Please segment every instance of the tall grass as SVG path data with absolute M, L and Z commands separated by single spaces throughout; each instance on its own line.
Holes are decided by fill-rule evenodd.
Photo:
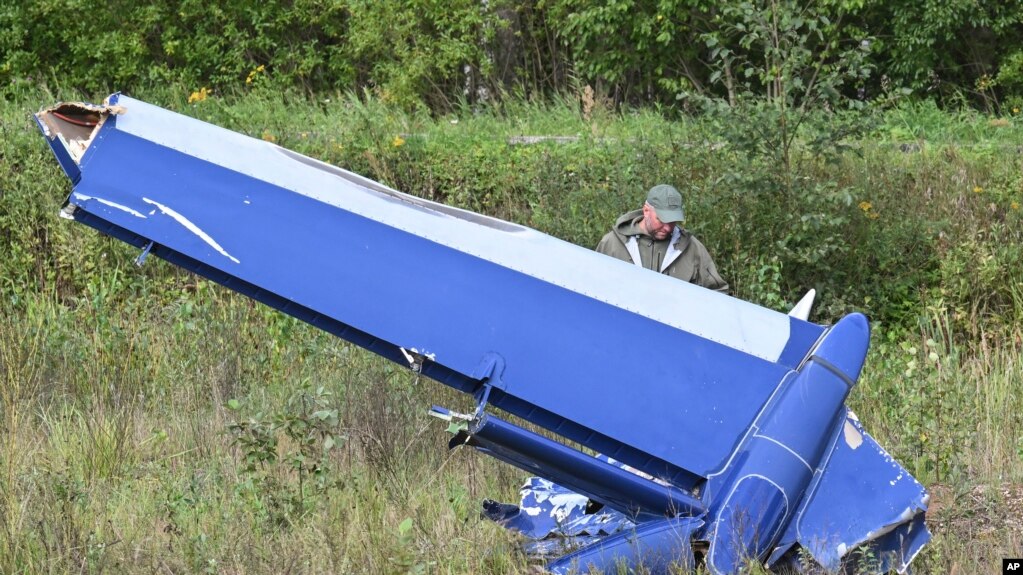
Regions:
M 522 573 L 532 569 L 504 530 L 479 518 L 480 498 L 515 499 L 520 472 L 462 449 L 447 452 L 443 429 L 424 415 L 431 402 L 468 410 L 467 399 L 316 330 L 154 259 L 136 270 L 132 249 L 56 218 L 67 185 L 29 119 L 29 113 L 56 99 L 92 99 L 54 91 L 0 104 L 3 137 L 0 141 L 0 418 L 0 573 L 110 572 L 323 573 Z M 1011 266 L 1019 257 L 1020 158 L 999 151 L 1021 128 L 971 116 L 955 117 L 925 109 L 904 108 L 882 117 L 876 137 L 834 164 L 813 165 L 804 175 L 848 189 L 851 203 L 828 216 L 852 247 L 845 257 L 825 262 L 834 278 L 816 318 L 824 322 L 852 309 L 865 309 L 876 319 L 872 352 L 851 402 L 872 434 L 933 491 L 936 507 L 930 516 L 936 539 L 919 560 L 921 573 L 974 572 L 1021 549 L 1023 530 L 1006 512 L 1023 497 L 1023 426 L 1020 270 Z M 519 221 L 582 245 L 593 245 L 617 214 L 636 205 L 646 187 L 665 180 L 684 184 L 691 226 L 700 232 L 741 297 L 783 308 L 807 288 L 777 247 L 791 230 L 772 229 L 759 213 L 772 199 L 722 184 L 725 171 L 740 169 L 709 127 L 694 120 L 670 121 L 650 112 L 618 114 L 582 95 L 547 104 L 517 102 L 435 118 L 408 114 L 340 92 L 311 99 L 259 90 L 189 103 L 186 90 L 153 89 L 141 97 L 369 175 L 407 191 Z M 333 446 L 316 434 L 313 451 L 304 452 L 286 428 L 330 432 Z M 316 419 L 298 407 L 309 396 L 337 418 Z M 569 136 L 521 145 L 515 136 Z
M 29 313 L 7 308 L 0 330 L 0 356 L 4 366 L 2 476 L 3 543 L 0 568 L 4 573 L 69 572 L 402 572 L 440 565 L 453 572 L 514 572 L 522 566 L 499 527 L 479 521 L 478 502 L 484 495 L 512 496 L 518 474 L 466 452 L 446 452 L 443 429 L 426 416 L 425 407 L 438 398 L 463 408 L 464 401 L 412 377 L 294 320 L 270 315 L 241 298 L 201 281 L 201 293 L 182 324 L 180 304 L 139 316 L 112 303 L 107 309 L 134 329 L 116 344 L 99 346 L 93 337 L 63 338 L 62 330 L 77 331 L 92 310 L 70 310 L 45 297 Z M 295 470 L 282 459 L 293 447 L 280 444 L 281 459 L 246 471 L 242 451 L 228 430 L 230 423 L 279 412 L 288 399 L 310 379 L 334 393 L 331 405 L 342 414 L 334 431 L 341 445 L 330 453 L 324 486 L 300 508 L 282 505 L 298 481 Z M 138 378 L 118 369 L 128 361 L 146 363 Z M 222 344 L 238 338 L 247 343 L 234 350 Z M 240 404 L 236 412 L 225 407 L 232 398 Z

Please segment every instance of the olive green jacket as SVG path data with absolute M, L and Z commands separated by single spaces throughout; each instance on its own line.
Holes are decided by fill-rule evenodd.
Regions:
M 728 291 L 728 285 L 720 276 L 710 255 L 703 244 L 690 233 L 677 226 L 672 236 L 665 240 L 657 241 L 641 231 L 638 224 L 642 221 L 642 209 L 624 214 L 618 218 L 612 230 L 605 235 L 597 246 L 596 251 L 685 281 L 724 293 Z

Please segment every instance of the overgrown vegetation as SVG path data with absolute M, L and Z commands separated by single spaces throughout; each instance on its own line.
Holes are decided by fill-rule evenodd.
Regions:
M 3 107 L 0 186 L 0 365 L 4 438 L 0 450 L 1 572 L 408 572 L 521 573 L 529 567 L 501 528 L 478 520 L 478 502 L 484 495 L 514 499 L 520 473 L 472 453 L 445 451 L 442 430 L 423 415 L 430 402 L 460 407 L 464 399 L 326 335 L 156 260 L 136 269 L 132 249 L 56 217 L 67 186 L 28 116 L 42 103 L 81 96 L 32 90 Z M 243 97 L 190 99 L 188 88 L 152 90 L 136 95 L 369 175 L 405 191 L 524 223 L 576 243 L 592 246 L 617 214 L 633 207 L 650 184 L 673 181 L 686 192 L 690 226 L 705 240 L 738 296 L 784 310 L 811 286 L 822 293 L 814 318 L 824 323 L 852 310 L 866 310 L 874 321 L 874 346 L 851 402 L 874 436 L 940 497 L 931 515 L 937 538 L 918 561 L 920 572 L 969 571 L 1018 550 L 1023 535 L 1000 510 L 1014 502 L 1023 467 L 1023 403 L 1015 389 L 1021 379 L 1021 193 L 1020 126 L 971 113 L 949 115 L 927 104 L 906 104 L 875 115 L 870 133 L 820 157 L 796 140 L 787 172 L 799 194 L 756 187 L 778 178 L 777 166 L 731 139 L 718 116 L 679 122 L 645 110 L 621 114 L 587 91 L 548 105 L 522 103 L 432 117 L 346 94 L 306 97 L 260 88 Z M 524 135 L 569 135 L 527 144 Z M 973 513 L 979 524 L 963 524 L 963 512 Z
M 336 89 L 369 94 L 400 106 L 450 111 L 462 101 L 485 102 L 511 95 L 540 98 L 587 85 L 616 104 L 674 104 L 680 97 L 727 97 L 730 82 L 739 82 L 747 71 L 737 67 L 719 83 L 715 61 L 723 49 L 734 55 L 749 54 L 750 15 L 765 14 L 779 30 L 816 26 L 819 34 L 802 36 L 805 48 L 819 55 L 823 68 L 840 66 L 847 55 L 863 51 L 875 72 L 849 88 L 847 95 L 873 101 L 901 88 L 951 105 L 964 104 L 1007 114 L 1023 105 L 1023 4 L 1021 0 L 999 1 L 952 0 L 833 0 L 811 3 L 779 0 L 610 0 L 597 3 L 579 0 L 345 0 L 231 1 L 210 4 L 193 0 L 106 3 L 102 10 L 88 0 L 4 1 L 0 5 L 0 87 L 37 82 L 94 91 L 135 90 L 152 83 L 171 83 L 223 93 L 244 89 L 259 73 L 271 73 L 279 85 L 317 93 Z
M 659 0 L 503 2 L 269 2 L 115 4 L 102 10 L 80 0 L 0 5 L 0 568 L 0 572 L 523 573 L 530 569 L 504 529 L 478 519 L 483 496 L 513 499 L 521 474 L 486 458 L 445 448 L 441 427 L 424 417 L 430 402 L 460 407 L 467 400 L 329 336 L 154 259 L 136 269 L 133 250 L 56 216 L 69 187 L 39 136 L 29 114 L 58 100 L 100 100 L 114 89 L 364 174 L 411 194 L 511 220 L 592 247 L 619 213 L 635 208 L 649 186 L 669 181 L 684 191 L 690 227 L 707 245 L 737 297 L 785 311 L 810 287 L 820 294 L 812 319 L 826 324 L 851 311 L 865 311 L 873 321 L 873 348 L 851 403 L 871 433 L 932 490 L 935 539 L 914 565 L 921 573 L 979 572 L 1023 546 L 1018 517 L 1023 511 L 1023 275 L 1023 142 L 1019 5 L 969 2 L 831 2 Z

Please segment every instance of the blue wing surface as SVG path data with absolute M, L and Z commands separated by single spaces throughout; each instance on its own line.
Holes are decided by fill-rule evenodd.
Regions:
M 722 465 L 782 377 L 803 358 L 824 329 L 819 326 L 632 266 L 521 226 L 408 196 L 356 175 L 275 146 L 122 96 L 113 100 L 125 113 L 107 118 L 79 162 L 81 177 L 68 201 L 87 217 L 157 243 L 157 254 L 180 255 L 198 263 L 195 269 L 213 278 L 225 276 L 273 294 L 280 301 L 334 319 L 397 348 L 409 349 L 444 370 L 494 386 L 491 404 L 552 429 L 656 476 L 689 477 L 690 485 Z

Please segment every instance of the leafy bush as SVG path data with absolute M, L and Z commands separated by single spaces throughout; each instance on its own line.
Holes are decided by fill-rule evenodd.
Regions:
M 315 93 L 340 91 L 369 92 L 407 108 L 424 106 L 433 111 L 448 112 L 462 101 L 481 102 L 511 94 L 540 97 L 564 94 L 588 85 L 615 105 L 649 103 L 671 107 L 682 94 L 730 98 L 728 83 L 741 81 L 748 70 L 735 66 L 722 84 L 716 58 L 747 51 L 749 16 L 783 8 L 778 30 L 804 30 L 815 25 L 821 36 L 800 35 L 807 49 L 819 54 L 855 51 L 857 45 L 869 46 L 878 73 L 853 88 L 869 99 L 884 99 L 891 90 L 908 87 L 920 97 L 936 97 L 949 107 L 970 104 L 994 111 L 1023 98 L 1018 80 L 1018 39 L 1023 29 L 1020 0 L 1005 3 L 957 1 L 891 2 L 878 0 L 829 2 L 812 5 L 761 0 L 620 0 L 598 3 L 576 0 L 480 1 L 396 0 L 325 2 L 318 0 L 201 2 L 197 0 L 158 0 L 141 4 L 117 1 L 100 6 L 86 0 L 48 0 L 44 2 L 7 2 L 0 6 L 0 92 L 8 95 L 20 85 L 41 82 L 56 91 L 66 86 L 91 92 L 137 91 L 151 85 L 176 84 L 223 93 L 246 89 L 254 73 L 266 72 L 275 85 Z
M 313 389 L 309 384 L 304 384 L 289 397 L 285 408 L 278 413 L 266 414 L 258 412 L 228 426 L 241 453 L 245 480 L 238 488 L 250 498 L 258 515 L 273 524 L 285 526 L 303 516 L 324 493 L 337 486 L 338 482 L 333 473 L 330 455 L 341 439 L 338 434 L 339 419 L 338 410 L 331 405 L 331 393 L 322 386 Z M 232 399 L 228 403 L 229 408 L 236 411 L 241 409 L 240 401 Z
M 310 0 L 263 2 L 237 1 L 210 4 L 194 0 L 166 0 L 144 3 L 117 2 L 100 7 L 85 0 L 58 0 L 7 4 L 0 11 L 0 79 L 5 86 L 27 78 L 51 86 L 68 86 L 91 92 L 136 91 L 152 84 L 170 83 L 232 91 L 242 90 L 265 70 L 276 85 L 321 91 L 370 89 L 386 99 L 407 106 L 460 98 L 467 76 L 462 66 L 469 66 L 476 80 L 488 73 L 481 50 L 499 24 L 476 2 L 359 2 L 341 3 Z

